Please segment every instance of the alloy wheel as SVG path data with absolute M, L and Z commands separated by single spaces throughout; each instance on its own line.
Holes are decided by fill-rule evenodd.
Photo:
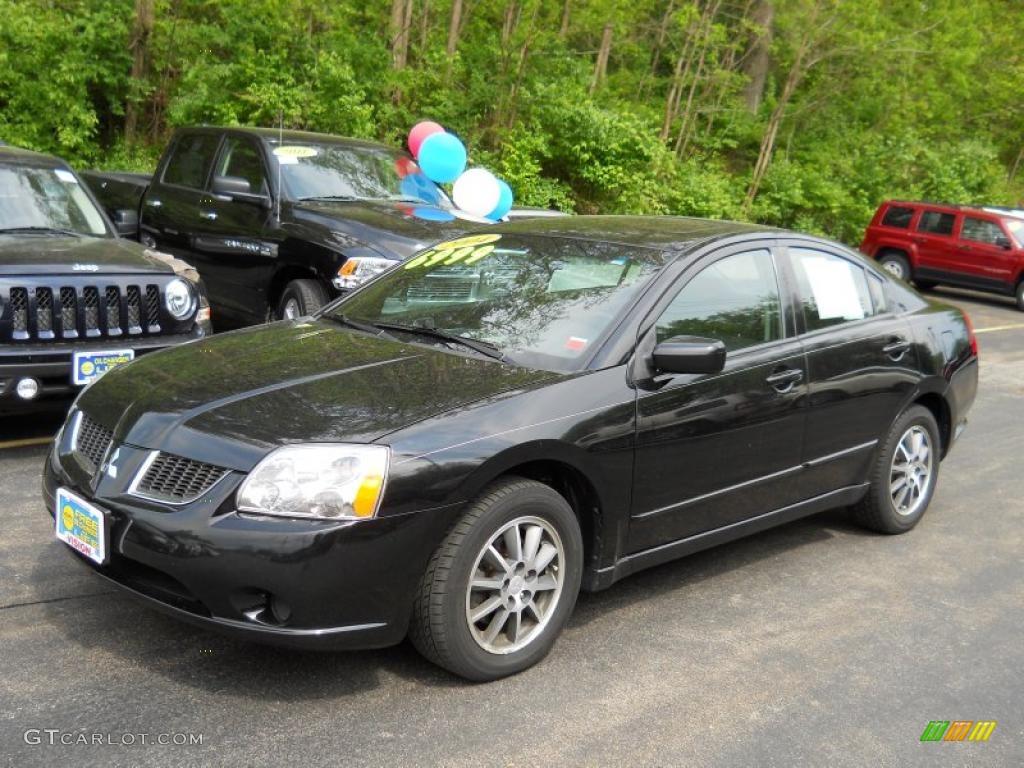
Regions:
M 934 456 L 928 431 L 920 425 L 913 425 L 903 434 L 894 453 L 890 473 L 890 494 L 894 510 L 900 515 L 909 517 L 917 513 L 927 497 L 934 477 Z
M 504 524 L 489 540 L 477 555 L 466 592 L 466 617 L 473 640 L 485 651 L 496 654 L 509 654 L 526 647 L 542 633 L 555 611 L 562 593 L 565 571 L 565 549 L 555 528 L 539 517 L 523 516 Z
M 882 268 L 890 274 L 899 279 L 905 279 L 904 269 L 901 263 L 895 260 L 889 260 L 882 263 Z
M 283 319 L 293 320 L 301 316 L 301 309 L 298 300 L 294 298 L 289 298 L 284 305 L 283 314 Z

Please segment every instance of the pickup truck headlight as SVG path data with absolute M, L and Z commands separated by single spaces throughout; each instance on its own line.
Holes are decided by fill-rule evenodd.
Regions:
M 344 291 L 354 289 L 374 276 L 394 266 L 399 262 L 391 259 L 374 257 L 349 257 L 341 267 L 332 282 L 336 289 Z
M 390 452 L 386 446 L 324 443 L 286 446 L 275 450 L 263 459 L 251 472 L 238 491 L 237 508 L 241 511 L 269 515 L 334 520 L 354 520 L 371 518 L 376 515 L 386 480 Z
M 179 278 L 174 278 L 167 285 L 165 289 L 165 305 L 168 312 L 177 320 L 183 320 L 189 317 L 195 309 L 196 300 L 194 291 L 186 280 Z

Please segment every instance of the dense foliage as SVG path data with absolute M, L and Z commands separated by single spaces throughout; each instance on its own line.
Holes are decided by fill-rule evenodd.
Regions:
M 79 165 L 143 169 L 151 166 L 172 126 L 195 123 L 276 125 L 280 114 L 286 126 L 399 142 L 410 125 L 424 117 L 440 121 L 466 139 L 473 162 L 490 166 L 510 180 L 520 203 L 591 212 L 669 213 L 750 219 L 819 232 L 855 243 L 879 199 L 898 197 L 1017 204 L 1023 191 L 1018 175 L 1024 154 L 1024 9 L 1014 0 L 393 0 L 0 0 L 0 139 L 61 154 Z

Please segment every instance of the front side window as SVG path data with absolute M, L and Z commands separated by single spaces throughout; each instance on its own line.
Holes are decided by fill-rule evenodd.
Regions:
M 164 183 L 178 185 L 202 190 L 206 184 L 208 173 L 218 146 L 220 137 L 214 134 L 193 134 L 184 136 L 176 143 L 171 157 L 165 169 L 162 179 Z
M 920 232 L 939 235 L 952 235 L 956 215 L 935 211 L 923 211 L 916 230 Z
M 1007 238 L 997 223 L 987 220 L 966 216 L 964 219 L 961 231 L 961 239 L 994 245 L 1006 242 Z
M 244 179 L 249 182 L 251 193 L 265 195 L 269 194 L 262 158 L 256 149 L 250 143 L 230 136 L 226 141 L 215 175 L 220 176 L 230 176 Z
M 913 208 L 898 206 L 890 206 L 887 210 L 881 223 L 885 226 L 900 228 L 909 228 L 914 212 Z
M 864 269 L 856 263 L 829 253 L 809 249 L 791 248 L 790 252 L 796 277 L 807 330 L 812 331 L 866 318 L 874 314 L 874 308 Z
M 773 260 L 768 250 L 757 250 L 732 255 L 718 260 L 700 272 L 684 286 L 656 322 L 656 335 L 658 343 L 677 336 L 698 336 L 722 341 L 729 352 L 781 339 L 783 334 L 780 296 Z
M 0 167 L 0 234 L 5 230 L 66 230 L 86 235 L 105 236 L 110 235 L 101 215 L 81 186 L 76 176 L 67 169 L 12 165 Z
M 402 340 L 447 345 L 423 332 L 432 330 L 486 344 L 501 351 L 511 362 L 545 370 L 576 371 L 660 267 L 662 258 L 657 252 L 626 246 L 541 237 L 483 234 L 443 243 L 411 258 L 334 307 L 328 317 L 372 325 L 384 325 L 384 330 Z

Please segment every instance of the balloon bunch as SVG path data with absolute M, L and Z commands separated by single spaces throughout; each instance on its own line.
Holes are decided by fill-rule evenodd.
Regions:
M 408 145 L 424 176 L 438 184 L 453 182 L 452 196 L 456 206 L 471 215 L 496 221 L 504 217 L 513 205 L 513 193 L 508 184 L 486 169 L 480 168 L 466 169 L 467 153 L 462 141 L 435 122 L 423 121 L 416 124 L 411 130 L 408 137 Z

